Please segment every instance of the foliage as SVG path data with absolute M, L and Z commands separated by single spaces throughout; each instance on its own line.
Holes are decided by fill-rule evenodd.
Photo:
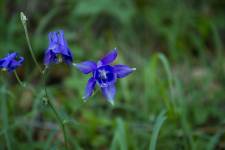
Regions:
M 225 149 L 224 127 L 225 121 L 224 117 L 225 63 L 224 47 L 225 29 L 224 12 L 225 2 L 218 0 L 191 1 L 187 0 L 159 0 L 155 1 L 143 0 L 70 0 L 66 1 L 56 0 L 41 2 L 37 0 L 21 0 L 11 1 L 1 0 L 0 5 L 0 53 L 1 59 L 7 52 L 18 51 L 25 57 L 26 62 L 24 67 L 18 70 L 18 75 L 29 85 L 26 89 L 19 85 L 13 75 L 7 75 L 1 72 L 2 81 L 0 85 L 0 111 L 0 149 L 63 149 L 63 134 L 50 108 L 44 102 L 42 98 L 44 95 L 41 83 L 37 76 L 38 69 L 31 58 L 24 34 L 23 27 L 20 22 L 19 12 L 23 11 L 28 17 L 28 29 L 34 51 L 39 63 L 43 63 L 43 52 L 47 46 L 47 33 L 56 29 L 64 29 L 66 38 L 69 39 L 69 45 L 74 54 L 75 63 L 87 60 L 95 60 L 115 47 L 118 47 L 120 55 L 116 63 L 123 63 L 137 68 L 136 72 L 122 81 L 116 82 L 117 93 L 114 107 L 108 104 L 97 89 L 92 97 L 85 104 L 81 98 L 88 77 L 84 77 L 81 73 L 74 68 L 70 68 L 65 65 L 58 65 L 51 68 L 47 83 L 49 94 L 64 120 L 69 141 L 70 149 L 101 149 L 144 150 L 153 147 L 157 149 Z M 157 117 L 163 110 L 167 111 L 161 118 Z

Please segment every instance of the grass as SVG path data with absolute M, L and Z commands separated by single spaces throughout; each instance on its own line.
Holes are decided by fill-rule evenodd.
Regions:
M 2 112 L 1 110 L 2 118 L 3 126 L 2 130 L 4 131 L 4 136 L 6 143 L 7 149 L 11 150 L 12 148 L 11 139 L 12 139 L 10 135 L 9 124 L 8 113 L 7 96 L 7 92 L 6 92 L 7 90 L 5 86 L 3 86 L 1 90 L 2 100 L 1 106 L 2 106 L 1 108 Z
M 153 130 L 151 139 L 150 143 L 149 150 L 155 150 L 156 148 L 157 139 L 159 134 L 159 131 L 163 124 L 166 119 L 165 112 L 166 111 L 162 111 L 157 117 L 155 124 L 152 130 Z
M 29 30 L 30 43 L 35 52 L 38 64 L 43 64 L 43 53 L 48 45 L 47 33 L 56 29 L 64 29 L 69 46 L 73 52 L 76 63 L 86 60 L 97 60 L 114 47 L 118 47 L 119 55 L 116 63 L 123 63 L 137 68 L 136 72 L 126 78 L 116 81 L 117 92 L 114 107 L 109 104 L 97 89 L 93 96 L 85 103 L 81 100 L 88 77 L 83 75 L 74 68 L 62 64 L 51 66 L 47 82 L 48 94 L 65 123 L 68 141 L 70 149 L 119 149 L 124 150 L 167 149 L 225 149 L 224 127 L 225 121 L 224 117 L 225 81 L 224 32 L 225 26 L 223 9 L 225 5 L 222 1 L 191 1 L 183 0 L 167 1 L 163 0 L 155 1 L 140 0 L 128 1 L 119 0 L 115 2 L 110 0 L 99 0 L 91 4 L 87 1 L 80 0 L 64 2 L 52 1 L 47 6 L 37 1 L 20 1 L 10 2 L 3 0 L 0 4 L 0 45 L 1 49 L 0 56 L 2 57 L 11 51 L 17 51 L 26 58 L 25 65 L 17 71 L 17 76 L 27 84 L 25 88 L 21 87 L 13 74 L 0 73 L 3 79 L 0 85 L 1 92 L 0 105 L 1 116 L 0 129 L 0 149 L 64 149 L 64 142 L 63 133 L 51 110 L 43 99 L 44 93 L 41 79 L 29 52 L 19 14 L 22 10 L 28 17 L 27 25 Z M 108 9 L 104 6 L 113 6 Z

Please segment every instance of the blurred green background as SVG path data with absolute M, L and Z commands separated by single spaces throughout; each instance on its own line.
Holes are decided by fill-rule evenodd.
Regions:
M 88 76 L 82 74 L 74 68 L 63 65 L 52 66 L 48 79 L 48 89 L 54 104 L 64 119 L 66 126 L 70 149 L 75 150 L 79 149 L 88 150 L 128 150 L 165 149 L 183 149 L 187 150 L 194 149 L 200 150 L 225 149 L 225 53 L 224 49 L 225 33 L 225 1 L 221 0 L 70 0 L 66 1 L 60 0 L 0 0 L 0 56 L 4 57 L 8 52 L 17 51 L 26 58 L 24 66 L 17 71 L 22 80 L 26 82 L 28 86 L 24 89 L 18 84 L 13 75 L 0 74 L 9 84 L 7 88 L 1 82 L 0 115 L 0 149 L 27 150 L 44 150 L 63 149 L 63 135 L 59 125 L 50 108 L 43 103 L 43 88 L 37 70 L 29 52 L 19 14 L 22 10 L 28 16 L 28 28 L 32 45 L 39 62 L 43 62 L 43 54 L 48 45 L 47 33 L 59 29 L 65 30 L 65 36 L 74 55 L 74 62 L 80 62 L 86 60 L 97 60 L 116 46 L 120 50 L 116 63 L 123 63 L 138 69 L 125 79 L 117 80 L 117 92 L 114 106 L 110 105 L 98 90 L 85 104 L 81 98 L 88 78 Z

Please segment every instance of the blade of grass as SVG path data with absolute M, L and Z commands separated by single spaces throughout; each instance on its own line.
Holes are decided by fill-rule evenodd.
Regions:
M 212 150 L 216 149 L 216 145 L 218 142 L 221 136 L 224 135 L 225 130 L 224 132 L 224 130 L 219 130 L 210 140 L 208 144 L 206 149 L 208 150 Z
M 177 119 L 181 125 L 183 131 L 185 135 L 185 139 L 186 138 L 184 146 L 185 146 L 185 149 L 195 149 L 195 145 L 192 133 L 192 130 L 190 122 L 188 120 L 188 111 L 189 107 L 187 107 L 187 100 L 184 93 L 184 85 L 179 81 L 177 77 L 174 77 L 174 82 L 177 93 L 176 97 L 177 99 L 177 106 L 176 104 L 177 109 L 176 110 L 178 114 L 178 118 Z
M 4 132 L 5 130 L 4 134 L 6 142 L 7 148 L 9 150 L 11 150 L 12 149 L 11 144 L 10 136 L 8 128 L 9 128 L 8 117 L 7 100 L 5 92 L 6 91 L 6 87 L 4 85 L 1 90 L 2 98 L 1 103 L 2 101 L 2 109 L 1 107 L 2 111 L 2 112 L 3 128 Z
M 52 131 L 48 137 L 43 148 L 44 150 L 48 150 L 52 148 L 49 147 L 51 147 L 51 143 L 53 139 L 56 134 L 56 131 Z
M 170 93 L 170 99 L 172 104 L 174 104 L 173 101 L 174 100 L 173 93 L 173 78 L 170 66 L 168 61 L 166 57 L 161 53 L 159 53 L 158 56 L 159 60 L 161 61 L 166 72 L 167 78 L 168 76 L 168 81 Z
M 126 139 L 126 135 L 125 131 L 124 124 L 123 120 L 120 118 L 119 118 L 116 120 L 117 124 L 117 129 L 116 127 L 115 133 L 112 144 L 110 149 L 113 150 L 119 150 L 117 149 L 123 150 L 127 150 L 128 148 Z
M 158 116 L 156 120 L 156 122 L 153 128 L 153 132 L 151 138 L 150 144 L 149 146 L 149 150 L 155 150 L 156 148 L 157 139 L 159 134 L 159 132 L 163 124 L 167 117 L 165 115 L 166 111 L 164 109 Z

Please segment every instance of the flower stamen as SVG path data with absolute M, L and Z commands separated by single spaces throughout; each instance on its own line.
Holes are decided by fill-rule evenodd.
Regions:
M 62 63 L 63 62 L 62 55 L 61 54 L 57 54 L 57 59 L 59 63 Z
M 1 69 L 3 72 L 7 71 L 7 68 L 3 68 Z
M 108 71 L 104 70 L 99 70 L 101 79 L 105 79 L 106 80 L 107 79 L 107 75 Z

